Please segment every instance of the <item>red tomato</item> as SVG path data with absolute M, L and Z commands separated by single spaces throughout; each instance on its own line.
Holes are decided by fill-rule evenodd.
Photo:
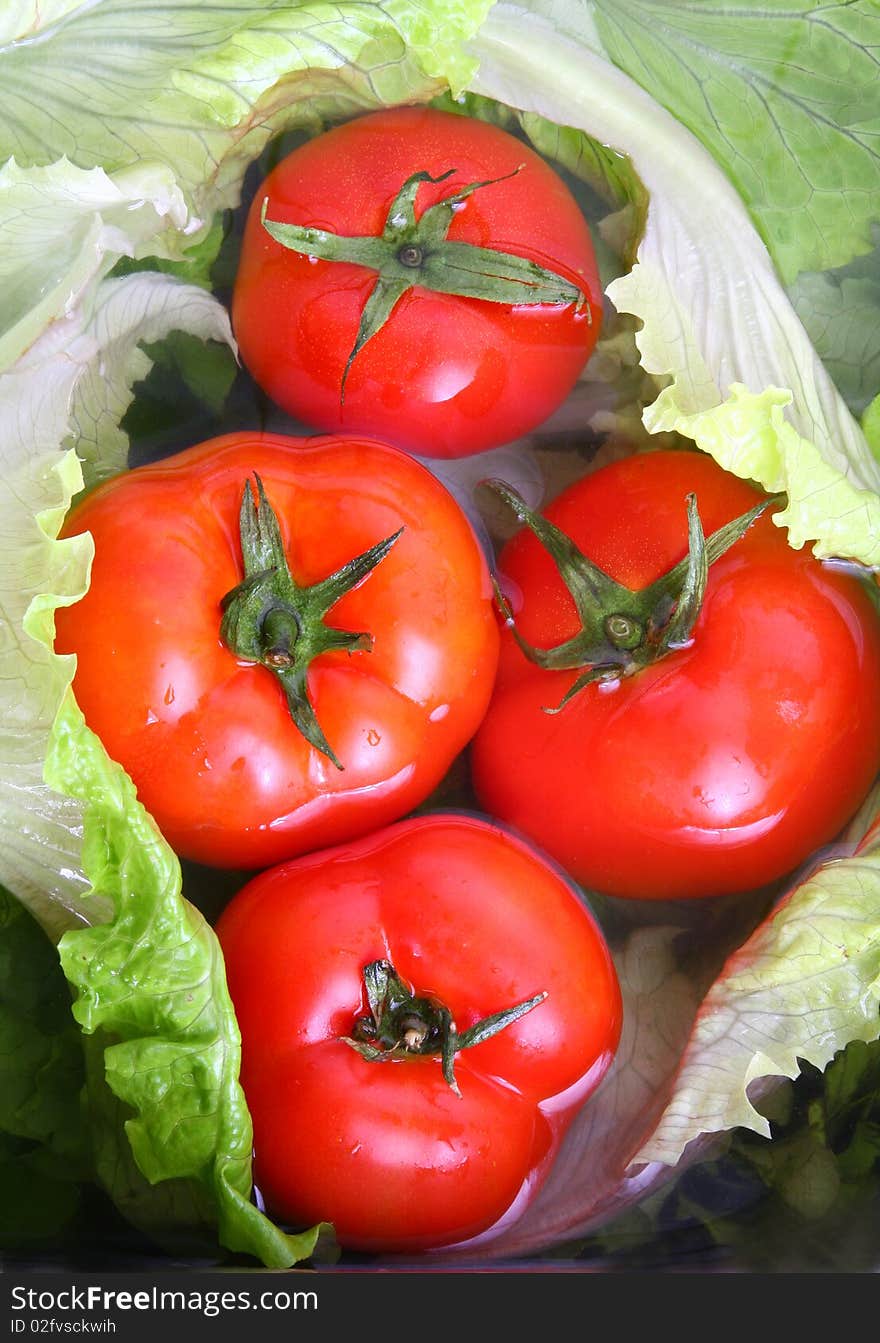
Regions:
M 539 670 L 506 634 L 494 699 L 473 746 L 473 780 L 485 809 L 532 837 L 588 887 L 620 896 L 651 898 L 705 896 L 757 888 L 784 875 L 839 831 L 865 796 L 880 762 L 880 623 L 862 585 L 852 576 L 789 546 L 767 513 L 711 568 L 703 606 L 690 645 L 611 685 L 588 684 L 556 714 L 549 714 L 578 676 L 578 670 Z M 607 574 L 633 589 L 649 584 L 683 558 L 687 550 L 686 495 L 694 490 L 706 534 L 748 511 L 761 496 L 700 453 L 649 452 L 616 463 L 572 485 L 545 512 Z M 511 592 L 518 630 L 533 645 L 549 648 L 574 635 L 579 627 L 573 603 L 544 547 L 525 528 L 504 548 L 499 561 L 501 586 Z
M 497 661 L 498 640 L 486 563 L 469 523 L 455 501 L 430 473 L 406 454 L 383 444 L 348 438 L 294 441 L 278 436 L 241 432 L 207 442 L 162 462 L 122 474 L 96 489 L 71 513 L 64 534 L 91 531 L 96 545 L 90 588 L 81 602 L 57 613 L 57 651 L 77 654 L 74 690 L 87 722 L 136 782 L 139 796 L 179 854 L 210 865 L 254 868 L 370 830 L 406 813 L 427 797 L 475 730 L 488 702 Z M 367 575 L 329 609 L 328 623 L 339 630 L 369 632 L 372 649 L 323 651 L 308 667 L 307 686 L 318 722 L 342 769 L 307 740 L 291 719 L 282 685 L 266 666 L 238 657 L 220 638 L 221 599 L 243 579 L 239 511 L 245 484 L 256 472 L 279 519 L 282 540 L 295 580 L 313 585 L 401 527 L 401 537 Z
M 568 394 L 598 338 L 602 299 L 590 234 L 580 210 L 561 178 L 536 154 L 512 135 L 482 121 L 422 107 L 402 107 L 357 118 L 313 139 L 286 157 L 257 189 L 246 226 L 232 305 L 233 324 L 244 362 L 260 386 L 288 413 L 324 430 L 348 429 L 375 435 L 423 455 L 445 457 L 466 455 L 517 438 L 544 420 Z M 268 200 L 267 219 L 355 237 L 382 235 L 391 206 L 405 181 L 421 169 L 444 181 L 421 183 L 415 202 L 415 217 L 470 184 L 488 182 L 455 207 L 448 240 L 503 251 L 555 272 L 584 293 L 585 304 L 496 302 L 426 289 L 430 275 L 412 271 L 424 280 L 400 296 L 384 326 L 358 352 L 341 387 L 364 309 L 378 273 L 364 266 L 298 254 L 275 240 L 261 223 L 262 202 Z
M 606 1073 L 618 1043 L 622 1008 L 616 975 L 601 931 L 565 879 L 524 843 L 474 817 L 437 814 L 401 822 L 358 842 L 284 864 L 257 877 L 228 904 L 217 926 L 242 1041 L 242 1083 L 254 1124 L 255 1182 L 274 1216 L 297 1226 L 330 1220 L 342 1245 L 368 1250 L 414 1250 L 464 1241 L 486 1230 L 533 1194 L 572 1114 Z M 348 1042 L 368 1012 L 363 970 L 376 962 L 389 963 L 409 986 L 449 1008 L 460 1036 L 482 1019 L 546 993 L 546 997 L 497 1033 L 455 1055 L 454 1076 L 460 1095 L 445 1080 L 440 1055 L 399 1049 L 376 1060 L 363 1057 Z

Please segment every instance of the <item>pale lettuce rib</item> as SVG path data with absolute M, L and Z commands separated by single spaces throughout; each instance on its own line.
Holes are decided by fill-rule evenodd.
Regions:
M 182 331 L 205 340 L 213 340 L 236 348 L 227 311 L 210 293 L 162 274 L 145 272 L 106 281 L 97 292 L 89 327 L 102 354 L 86 366 L 78 383 L 71 415 L 71 442 L 75 443 L 87 484 L 116 473 L 127 466 L 128 438 L 119 423 L 133 398 L 135 384 L 147 376 L 153 363 L 140 346 L 158 341 L 170 331 Z
M 232 338 L 223 306 L 202 290 L 160 274 L 135 274 L 100 286 L 88 321 L 80 311 L 53 323 L 12 370 L 0 375 L 0 515 L 3 519 L 0 611 L 0 875 L 4 884 L 27 904 L 53 938 L 76 921 L 106 918 L 107 910 L 100 898 L 81 899 L 88 886 L 81 867 L 82 817 L 78 801 L 47 786 L 42 773 L 53 723 L 72 673 L 72 659 L 51 653 L 55 607 L 76 601 L 86 589 L 92 550 L 90 537 L 55 540 L 72 497 L 83 487 L 83 469 L 76 452 L 64 446 L 74 440 L 90 457 L 89 468 L 118 469 L 124 464 L 125 439 L 117 421 L 131 399 L 133 379 L 144 375 L 151 363 L 137 347 L 138 339 L 154 340 L 175 327 L 220 340 Z
M 51 333 L 56 343 L 66 334 L 72 344 L 44 361 L 35 347 L 30 364 L 0 377 L 0 515 L 3 519 L 0 607 L 0 845 L 3 883 L 24 902 L 53 938 L 80 919 L 102 917 L 102 904 L 93 900 L 86 916 L 81 899 L 89 887 L 81 869 L 82 812 L 79 803 L 48 788 L 42 775 L 51 729 L 71 673 L 70 660 L 56 658 L 49 650 L 55 606 L 75 600 L 85 590 L 92 550 L 85 537 L 62 545 L 55 540 L 71 497 L 81 486 L 82 474 L 74 453 L 64 453 L 60 447 L 67 430 L 67 408 L 79 371 L 75 351 L 76 325 L 72 319 Z
M 134 256 L 139 246 L 170 227 L 181 231 L 189 224 L 186 208 L 172 169 L 160 164 L 148 164 L 110 176 L 101 169 L 82 170 L 64 159 L 39 168 L 24 168 L 11 159 L 0 168 L 0 287 L 4 296 L 0 312 L 0 370 L 10 367 L 51 322 L 73 312 L 96 281 L 108 272 L 121 255 Z

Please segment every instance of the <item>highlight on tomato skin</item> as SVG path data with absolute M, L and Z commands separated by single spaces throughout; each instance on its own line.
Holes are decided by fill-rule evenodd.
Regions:
M 564 875 L 528 844 L 479 816 L 436 813 L 399 822 L 358 841 L 282 864 L 253 878 L 228 904 L 216 926 L 242 1041 L 242 1083 L 254 1126 L 255 1182 L 271 1214 L 291 1226 L 330 1220 L 343 1247 L 379 1253 L 423 1251 L 460 1244 L 487 1233 L 521 1210 L 539 1188 L 571 1118 L 608 1072 L 619 1041 L 622 1009 L 619 985 L 607 945 L 595 920 Z M 401 1042 L 416 1018 L 426 1029 L 407 1044 Z
M 880 619 L 865 586 L 851 574 L 792 548 L 772 519 L 773 503 L 700 452 L 653 450 L 622 459 L 570 485 L 543 512 L 617 586 L 608 589 L 629 611 L 622 632 L 652 627 L 631 599 L 641 589 L 649 590 L 688 555 L 689 496 L 693 494 L 706 538 L 764 502 L 766 508 L 708 569 L 705 592 L 690 633 L 653 662 L 651 646 L 599 650 L 606 663 L 597 669 L 546 653 L 582 635 L 575 603 L 545 545 L 524 526 L 498 557 L 499 583 L 518 595 L 504 630 L 496 690 L 470 751 L 474 789 L 484 810 L 529 836 L 587 888 L 634 900 L 696 898 L 758 889 L 783 877 L 836 836 L 858 808 L 880 768 Z
M 423 803 L 473 734 L 487 706 L 497 664 L 498 637 L 485 554 L 460 506 L 432 474 L 407 453 L 378 441 L 344 435 L 298 439 L 243 431 L 205 442 L 160 462 L 120 474 L 89 493 L 66 519 L 64 536 L 89 530 L 96 544 L 90 586 L 82 600 L 56 613 L 56 651 L 77 656 L 73 689 L 88 724 L 130 776 L 166 839 L 182 857 L 212 866 L 253 870 L 386 824 Z
M 232 301 L 233 326 L 243 361 L 259 386 L 283 409 L 304 423 L 326 431 L 366 432 L 424 457 L 459 457 L 511 442 L 546 420 L 571 391 L 598 338 L 602 315 L 602 292 L 589 228 L 576 201 L 559 175 L 525 143 L 490 123 L 425 107 L 404 107 L 368 113 L 327 131 L 292 151 L 257 188 L 247 220 Z M 506 259 L 477 262 L 467 271 L 466 293 L 455 291 L 464 270 L 461 248 L 503 253 Z M 431 225 L 429 242 L 420 238 L 430 214 L 450 201 L 446 232 Z M 402 235 L 389 240 L 386 260 L 370 254 L 396 226 Z M 416 174 L 422 176 L 399 205 L 401 189 Z M 413 269 L 399 264 L 400 256 L 423 258 Z M 544 277 L 540 291 L 531 282 L 539 267 Z M 460 249 L 445 264 L 444 247 Z M 515 272 L 506 282 L 498 277 L 500 268 Z

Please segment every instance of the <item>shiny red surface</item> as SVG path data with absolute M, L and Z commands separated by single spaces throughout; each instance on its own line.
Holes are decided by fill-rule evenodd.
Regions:
M 491 691 L 499 648 L 486 563 L 469 523 L 448 492 L 405 452 L 360 439 L 291 441 L 277 436 L 240 433 L 205 443 L 161 463 L 118 476 L 89 495 L 69 516 L 64 535 L 91 530 L 96 548 L 90 587 L 82 602 L 57 612 L 57 651 L 78 655 L 74 691 L 88 723 L 133 778 L 142 801 L 179 854 L 206 864 L 252 868 L 368 831 L 409 811 L 432 790 L 477 727 Z M 308 683 L 316 714 L 344 770 L 311 747 L 291 721 L 281 687 L 268 669 L 237 659 L 220 640 L 220 600 L 242 577 L 237 517 L 245 481 L 257 471 L 278 516 L 293 576 L 301 584 L 316 582 L 403 525 L 403 535 L 374 571 L 330 610 L 329 624 L 373 634 L 372 651 L 323 653 L 311 666 Z
M 578 672 L 545 672 L 531 665 L 505 633 L 497 690 L 473 748 L 474 782 L 485 809 L 537 840 L 583 884 L 608 893 L 639 898 L 690 897 L 749 890 L 781 877 L 837 833 L 860 804 L 880 766 L 880 624 L 866 593 L 853 577 L 789 547 L 784 534 L 766 514 L 710 571 L 706 595 L 692 644 L 612 687 L 587 686 L 556 716 L 542 711 L 557 705 Z M 706 534 L 750 508 L 759 496 L 701 454 L 653 452 L 612 465 L 566 490 L 546 512 L 606 573 L 634 588 L 650 583 L 686 553 L 686 494 L 695 489 Z M 549 557 L 532 536 L 522 533 L 507 546 L 499 562 L 524 637 L 545 648 L 573 635 L 578 627 L 574 607 Z
M 474 817 L 438 814 L 399 823 L 358 842 L 282 865 L 253 879 L 229 904 L 216 925 L 243 1045 L 242 1080 L 255 1128 L 255 1182 L 275 1215 L 296 1225 L 331 1219 L 342 1245 L 383 1250 L 424 1248 L 467 1239 L 493 1225 L 542 1174 L 571 1115 L 607 1072 L 619 1039 L 622 1006 L 614 968 L 598 926 L 565 879 L 525 844 Z M 366 1062 L 341 1040 L 364 1010 L 363 966 L 378 958 L 388 959 L 417 992 L 434 994 L 450 1008 L 460 1033 L 484 1017 L 546 991 L 546 1000 L 493 1037 L 459 1055 L 455 1070 L 461 1098 L 446 1085 L 437 1056 Z
M 489 124 L 423 107 L 387 110 L 356 119 L 306 143 L 283 160 L 256 190 L 244 236 L 232 307 L 233 324 L 243 360 L 257 382 L 278 405 L 311 426 L 369 433 L 425 456 L 458 457 L 513 440 L 546 419 L 568 394 L 598 338 L 602 299 L 589 230 L 573 197 L 557 174 L 523 142 Z M 570 305 L 511 306 L 412 288 L 401 298 L 383 329 L 364 346 L 353 362 L 341 404 L 341 380 L 376 273 L 359 266 L 313 259 L 288 250 L 269 235 L 259 221 L 263 201 L 269 197 L 269 218 L 351 236 L 381 235 L 388 210 L 404 181 L 414 172 L 455 173 L 440 185 L 422 184 L 415 214 L 468 184 L 508 175 L 522 165 L 521 173 L 478 190 L 457 210 L 448 238 L 521 255 L 581 286 L 591 303 L 579 313 Z

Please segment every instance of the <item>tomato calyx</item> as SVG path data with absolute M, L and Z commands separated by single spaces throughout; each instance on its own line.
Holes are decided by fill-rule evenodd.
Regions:
M 523 654 L 534 664 L 546 670 L 583 670 L 555 708 L 545 708 L 545 712 L 558 713 L 576 694 L 593 682 L 615 682 L 690 644 L 703 602 L 709 567 L 737 542 L 766 509 L 780 501 L 781 496 L 768 496 L 750 510 L 705 537 L 695 494 L 687 495 L 688 553 L 684 559 L 646 588 L 634 590 L 616 581 L 580 551 L 573 541 L 547 518 L 529 509 L 522 497 L 503 481 L 495 479 L 483 482 L 503 499 L 552 556 L 561 578 L 574 601 L 581 628 L 575 636 L 550 649 L 534 647 L 517 630 L 514 614 L 497 580 L 493 578 L 497 602 L 506 623 Z
M 433 995 L 419 995 L 398 974 L 391 962 L 377 959 L 364 967 L 363 978 L 369 1014 L 356 1019 L 351 1036 L 339 1037 L 369 1062 L 387 1062 L 411 1055 L 440 1055 L 444 1079 L 456 1095 L 461 1095 L 454 1073 L 455 1054 L 493 1036 L 545 1000 L 547 993 L 542 992 L 525 1001 L 481 1019 L 465 1031 L 459 1033 L 450 1010 Z
M 440 184 L 455 173 L 454 168 L 436 177 L 421 170 L 405 180 L 390 206 L 381 235 L 346 236 L 319 229 L 268 219 L 269 197 L 262 201 L 261 223 L 273 239 L 292 251 L 322 260 L 357 264 L 377 272 L 377 279 L 362 312 L 356 337 L 343 372 L 339 402 L 344 405 L 345 385 L 354 359 L 367 342 L 383 327 L 402 295 L 416 285 L 436 292 L 511 305 L 575 305 L 593 319 L 587 294 L 574 283 L 522 256 L 449 239 L 447 234 L 456 212 L 474 192 L 511 178 L 523 169 L 521 165 L 503 177 L 468 184 L 428 208 L 416 219 L 415 206 L 419 186 L 423 183 Z
M 249 479 L 245 484 L 239 516 L 239 534 L 245 578 L 221 599 L 221 639 L 234 654 L 245 661 L 259 663 L 274 674 L 282 686 L 292 720 L 304 737 L 339 769 L 344 769 L 325 737 L 308 694 L 307 675 L 312 661 L 323 653 L 335 650 L 370 652 L 373 635 L 328 626 L 324 618 L 341 597 L 361 583 L 392 548 L 404 529 L 382 540 L 318 583 L 305 587 L 298 585 L 290 572 L 276 515 L 269 502 L 261 479 L 256 473 L 257 501 Z

